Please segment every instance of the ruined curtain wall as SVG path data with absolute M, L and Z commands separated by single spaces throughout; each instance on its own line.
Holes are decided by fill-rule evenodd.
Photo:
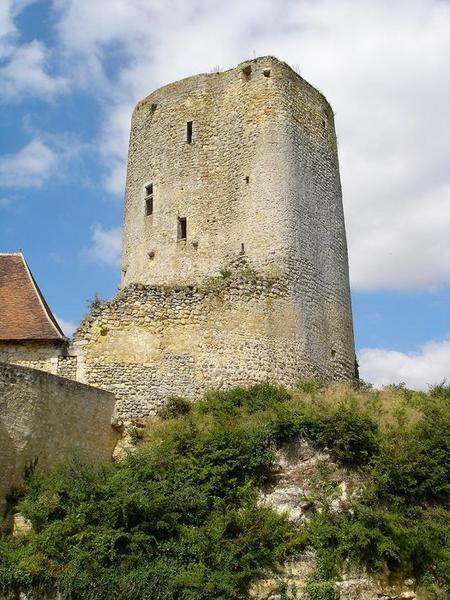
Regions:
M 0 508 L 6 494 L 15 486 L 20 485 L 25 467 L 37 460 L 37 469 L 47 469 L 66 459 L 76 456 L 92 461 L 109 461 L 118 436 L 111 424 L 114 412 L 115 399 L 113 395 L 105 391 L 52 375 L 41 371 L 4 363 L 0 363 Z
M 210 285 L 201 288 L 192 286 L 175 288 L 153 287 L 135 284 L 127 288 L 84 322 L 75 336 L 74 347 L 78 356 L 77 379 L 114 392 L 118 400 L 117 406 L 118 414 L 124 419 L 142 417 L 154 413 L 167 398 L 178 395 L 193 398 L 212 388 L 223 388 L 260 382 L 293 385 L 300 377 L 318 375 L 307 362 L 295 338 L 295 323 L 294 304 L 285 284 L 278 279 L 266 280 L 236 275 L 211 279 Z

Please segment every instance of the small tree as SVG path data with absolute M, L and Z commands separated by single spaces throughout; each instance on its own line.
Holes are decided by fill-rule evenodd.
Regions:
M 86 301 L 88 309 L 88 313 L 90 313 L 101 308 L 101 307 L 104 302 L 104 300 L 99 296 L 97 292 L 96 292 L 92 298 Z

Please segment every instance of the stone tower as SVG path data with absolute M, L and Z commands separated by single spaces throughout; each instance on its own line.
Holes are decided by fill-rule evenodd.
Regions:
M 148 414 L 167 397 L 174 394 L 194 396 L 209 388 L 266 381 L 290 385 L 302 377 L 319 377 L 327 380 L 352 378 L 355 363 L 346 242 L 333 112 L 325 97 L 285 64 L 272 57 L 261 57 L 224 72 L 193 76 L 160 88 L 138 103 L 132 116 L 126 192 L 121 293 L 79 330 L 78 342 L 82 347 L 82 378 L 113 391 L 121 398 L 122 414 L 136 416 Z

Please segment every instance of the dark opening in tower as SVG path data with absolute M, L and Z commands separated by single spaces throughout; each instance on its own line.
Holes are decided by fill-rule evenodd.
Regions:
M 178 228 L 177 237 L 178 241 L 182 241 L 187 239 L 187 218 L 185 217 L 179 217 L 178 220 Z
M 153 196 L 153 185 L 154 184 L 150 183 L 145 186 L 146 197 L 145 195 L 145 212 L 147 216 L 149 216 L 153 214 L 154 203 Z
M 188 121 L 190 122 L 187 122 L 187 143 L 190 144 L 192 143 L 193 125 L 193 123 L 192 121 Z

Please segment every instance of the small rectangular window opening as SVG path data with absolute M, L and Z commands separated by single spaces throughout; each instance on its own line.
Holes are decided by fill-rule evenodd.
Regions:
M 250 64 L 242 69 L 242 72 L 244 80 L 246 81 L 250 80 L 252 70 Z
M 151 216 L 153 213 L 153 197 L 148 197 L 145 199 L 146 205 L 146 216 Z
M 245 179 L 246 184 L 248 184 L 250 180 L 250 177 L 248 176 L 246 176 Z
M 153 214 L 154 203 L 153 198 L 153 183 L 150 183 L 145 186 L 146 197 L 145 195 L 145 204 L 146 216 L 149 216 Z
M 187 143 L 190 144 L 192 143 L 193 125 L 193 122 L 191 121 L 189 122 L 187 122 Z
M 178 220 L 178 232 L 177 237 L 178 241 L 182 241 L 187 239 L 187 218 L 185 217 L 179 217 Z
M 263 71 L 263 75 L 267 78 L 269 78 L 271 75 L 271 70 L 269 69 L 264 69 Z

